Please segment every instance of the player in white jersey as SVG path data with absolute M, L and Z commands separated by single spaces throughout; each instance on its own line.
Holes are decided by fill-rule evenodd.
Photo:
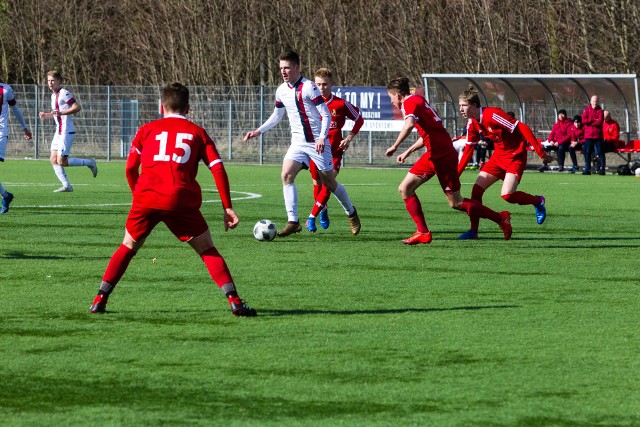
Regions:
M 284 82 L 276 91 L 275 107 L 271 116 L 257 129 L 249 132 L 243 137 L 246 141 L 268 131 L 281 121 L 286 111 L 291 126 L 291 144 L 283 161 L 281 176 L 286 210 L 288 217 L 288 224 L 278 232 L 278 236 L 284 237 L 301 231 L 298 214 L 298 193 L 294 181 L 299 171 L 308 166 L 310 160 L 314 161 L 318 168 L 322 182 L 338 199 L 349 219 L 351 231 L 354 235 L 359 233 L 361 227 L 359 217 L 344 187 L 336 181 L 330 144 L 326 144 L 329 127 L 331 120 L 330 113 L 315 83 L 300 75 L 300 65 L 299 56 L 294 51 L 287 51 L 280 56 L 280 71 Z
M 73 189 L 67 177 L 64 167 L 71 166 L 87 166 L 91 171 L 94 178 L 97 176 L 98 170 L 95 159 L 68 158 L 75 138 L 75 131 L 72 115 L 80 112 L 81 108 L 77 101 L 74 98 L 71 92 L 62 87 L 62 77 L 59 72 L 54 70 L 47 73 L 47 83 L 49 88 L 52 92 L 51 101 L 51 112 L 40 112 L 38 116 L 42 119 L 53 118 L 55 122 L 56 128 L 51 145 L 51 153 L 50 160 L 55 173 L 63 186 L 53 192 L 71 192 Z
M 29 140 L 33 137 L 27 126 L 21 111 L 17 104 L 13 90 L 9 84 L 0 83 L 0 162 L 4 162 L 8 139 L 8 129 L 9 107 L 11 107 L 13 113 L 21 125 L 24 131 L 24 139 Z M 0 196 L 2 196 L 0 214 L 8 212 L 10 204 L 14 197 L 14 195 L 6 190 L 0 182 Z

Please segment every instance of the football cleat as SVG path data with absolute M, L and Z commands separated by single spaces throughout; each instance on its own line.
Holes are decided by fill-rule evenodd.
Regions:
M 94 178 L 97 177 L 98 172 L 98 168 L 95 159 L 91 159 L 90 162 L 92 162 L 88 166 L 91 171 Z
M 330 225 L 330 220 L 328 214 L 328 209 L 325 205 L 325 208 L 320 212 L 319 217 L 319 222 L 322 228 L 324 229 L 328 229 Z
M 1 203 L 0 214 L 3 214 L 8 212 L 9 210 L 9 206 L 13 199 L 14 199 L 14 195 L 13 194 L 8 192 L 8 193 L 7 197 L 3 197 Z
M 545 220 L 546 219 L 546 215 L 545 198 L 542 196 L 536 196 L 540 198 L 540 200 L 539 204 L 535 205 L 534 206 L 535 211 L 536 215 L 536 219 L 538 224 L 542 224 Z
M 96 313 L 100 314 L 106 312 L 106 306 L 108 297 L 107 296 L 102 294 L 98 294 L 94 299 L 93 303 L 90 307 L 89 310 L 92 314 L 96 314 Z
M 293 222 L 289 221 L 283 229 L 276 234 L 280 237 L 285 237 L 295 233 L 299 233 L 302 229 L 301 225 L 297 222 Z
M 229 296 L 228 301 L 232 312 L 234 316 L 245 317 L 252 317 L 257 316 L 256 310 L 250 307 L 241 299 L 237 296 Z
M 350 228 L 353 235 L 357 235 L 360 232 L 361 228 L 361 224 L 357 211 L 354 206 L 354 210 L 352 214 L 348 216 L 348 219 L 350 224 Z
M 402 240 L 402 243 L 407 245 L 428 244 L 432 241 L 432 235 L 430 231 L 424 233 L 416 231 L 413 235 L 406 239 Z
M 315 223 L 316 218 L 309 216 L 305 224 L 308 231 L 311 232 L 315 233 L 317 231 L 317 227 Z
M 72 186 L 66 187 L 63 186 L 53 191 L 55 193 L 68 192 L 72 192 L 73 190 Z
M 502 216 L 502 220 L 499 225 L 502 230 L 503 231 L 505 240 L 509 240 L 511 238 L 512 232 L 512 227 L 510 221 L 510 217 L 511 219 L 510 213 L 507 211 L 503 211 L 498 213 Z
M 463 240 L 467 240 L 478 239 L 478 231 L 476 230 L 471 230 L 471 229 L 466 232 L 459 235 L 459 239 Z

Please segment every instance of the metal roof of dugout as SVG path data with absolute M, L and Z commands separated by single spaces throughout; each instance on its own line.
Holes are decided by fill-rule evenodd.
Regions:
M 569 117 L 580 115 L 589 102 L 592 95 L 598 95 L 603 109 L 610 111 L 611 115 L 621 125 L 621 139 L 640 139 L 640 108 L 638 78 L 638 74 L 422 74 L 425 96 L 431 105 L 442 113 L 445 126 L 454 134 L 459 134 L 465 123 L 458 110 L 458 96 L 471 85 L 477 90 L 483 106 L 497 106 L 506 111 L 513 111 L 518 119 L 524 122 L 543 137 L 549 132 L 557 117 L 558 110 L 566 109 Z

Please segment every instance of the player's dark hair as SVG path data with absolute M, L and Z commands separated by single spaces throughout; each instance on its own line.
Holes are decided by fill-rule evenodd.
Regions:
M 166 110 L 178 113 L 185 113 L 189 104 L 189 91 L 187 87 L 178 82 L 169 82 L 164 88 L 162 94 L 162 104 Z
M 462 92 L 459 97 L 459 100 L 464 100 L 468 102 L 469 104 L 479 108 L 481 106 L 480 101 L 480 99 L 477 91 L 471 84 L 468 89 Z
M 297 53 L 291 50 L 287 50 L 280 55 L 279 60 L 284 61 L 289 61 L 291 64 L 300 65 L 300 61 L 299 57 Z
M 387 86 L 387 91 L 391 93 L 398 93 L 403 96 L 410 95 L 411 91 L 410 90 L 409 79 L 406 77 L 398 77 L 391 80 Z
M 63 78 L 60 72 L 56 70 L 52 70 L 47 73 L 47 77 L 52 77 L 57 80 L 61 82 L 62 82 Z

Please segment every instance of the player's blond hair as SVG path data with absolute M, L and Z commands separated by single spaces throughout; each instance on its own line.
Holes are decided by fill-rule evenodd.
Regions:
M 322 67 L 324 68 L 319 68 L 315 73 L 315 77 L 318 77 L 326 79 L 333 81 L 332 72 L 332 71 L 328 68 Z
M 479 108 L 481 105 L 479 96 L 477 91 L 471 84 L 468 89 L 462 92 L 459 96 L 459 100 L 463 100 L 467 102 L 468 104 L 473 105 Z
M 63 78 L 60 72 L 56 70 L 52 70 L 47 73 L 47 77 L 51 77 L 61 82 L 63 81 Z

